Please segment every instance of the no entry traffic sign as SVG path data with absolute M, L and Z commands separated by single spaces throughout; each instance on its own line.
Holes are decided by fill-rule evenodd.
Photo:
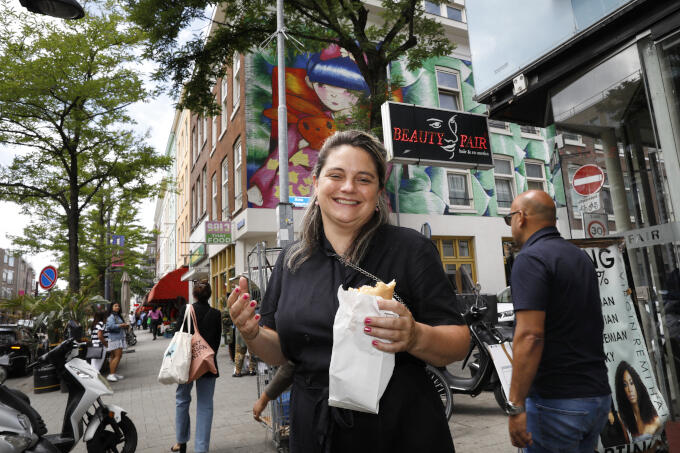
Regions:
M 49 265 L 42 269 L 39 275 L 39 285 L 45 290 L 50 290 L 56 283 L 58 275 L 57 269 L 53 265 Z
M 574 174 L 572 181 L 572 186 L 579 195 L 586 196 L 598 193 L 601 189 L 604 183 L 605 177 L 603 170 L 595 164 L 588 164 L 579 168 Z

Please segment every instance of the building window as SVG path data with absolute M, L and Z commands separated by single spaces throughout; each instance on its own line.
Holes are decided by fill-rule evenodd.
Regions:
M 9 261 L 8 266 L 10 267 L 14 267 L 15 260 L 14 256 L 9 256 Z
M 585 146 L 582 136 L 578 134 L 568 133 L 564 132 L 566 133 L 561 134 L 563 135 L 564 143 L 568 145 L 581 146 Z
M 512 202 L 515 196 L 514 166 L 512 157 L 494 155 L 494 174 L 497 202 L 499 210 L 509 210 Z
M 460 110 L 462 107 L 462 103 L 460 95 L 460 79 L 458 71 L 446 68 L 438 68 L 436 68 L 436 73 L 439 101 L 439 105 L 441 108 L 453 110 Z
M 434 15 L 446 17 L 446 18 L 460 22 L 464 22 L 463 11 L 460 7 L 453 6 L 445 3 L 440 4 L 440 5 L 430 1 L 424 1 L 424 6 L 425 12 Z
M 434 3 L 429 1 L 424 1 L 425 12 L 436 15 L 441 15 L 441 9 L 440 5 Z
M 6 265 L 8 262 L 8 255 L 6 252 L 3 257 L 3 260 Z
M 448 194 L 449 206 L 452 208 L 469 208 L 473 207 L 473 200 L 471 196 L 472 190 L 469 170 L 449 170 L 447 174 L 448 186 Z
M 211 195 L 212 203 L 211 205 L 210 220 L 217 220 L 217 178 L 216 173 L 212 175 L 211 182 L 211 191 L 212 189 Z
M 238 52 L 234 54 L 232 66 L 232 74 L 233 82 L 232 80 L 233 111 L 237 110 L 240 100 L 240 55 Z
M 528 135 L 534 137 L 536 136 L 541 137 L 541 132 L 539 128 L 533 126 L 521 125 L 520 127 L 520 131 L 522 135 Z
M 228 80 L 226 74 L 222 79 L 221 84 L 221 88 L 220 92 L 221 96 L 221 134 L 224 134 L 226 132 L 228 123 L 228 106 L 227 102 L 228 84 Z
M 206 213 L 207 207 L 207 169 L 205 166 L 202 171 L 202 201 L 201 208 L 202 206 L 201 215 L 202 215 Z
M 213 116 L 212 119 L 212 128 L 211 133 L 212 131 L 211 140 L 212 150 L 214 151 L 216 147 L 218 130 L 218 120 L 217 116 Z
M 222 195 L 222 221 L 226 221 L 229 217 L 229 208 L 228 187 L 228 183 L 229 179 L 228 174 L 228 159 L 229 158 L 225 157 L 222 162 L 221 166 L 222 186 L 221 197 Z
M 489 128 L 494 129 L 495 129 L 495 132 L 508 133 L 510 133 L 510 124 L 507 122 L 495 120 L 488 120 L 488 124 Z
M 473 286 L 477 280 L 474 253 L 474 242 L 472 237 L 439 237 L 433 236 L 432 239 L 439 251 L 441 260 L 445 271 L 449 280 L 454 287 L 457 293 L 472 293 Z
M 525 161 L 525 168 L 526 172 L 527 186 L 528 190 L 545 190 L 545 181 L 544 164 L 540 162 L 535 162 Z
M 196 205 L 197 207 L 196 193 L 195 186 L 192 186 L 191 193 L 191 200 L 192 204 L 191 211 L 191 222 L 192 226 L 194 224 L 197 217 L 196 214 Z
M 241 145 L 241 141 L 240 136 L 236 141 L 233 148 L 234 176 L 234 188 L 235 210 L 241 209 L 242 205 L 242 178 L 241 174 L 242 170 Z
M 207 142 L 208 136 L 208 119 L 205 115 L 202 119 L 203 124 L 202 128 L 203 134 L 203 140 L 202 144 L 204 144 Z
M 201 150 L 204 142 L 204 135 L 206 131 L 203 128 L 203 122 L 201 117 L 197 117 L 197 121 L 198 139 L 197 156 L 200 155 Z
M 196 162 L 198 154 L 198 146 L 197 131 L 197 127 L 192 128 L 192 165 Z

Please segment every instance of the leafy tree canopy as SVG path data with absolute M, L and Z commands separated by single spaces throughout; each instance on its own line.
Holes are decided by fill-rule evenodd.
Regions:
M 149 31 L 150 40 L 146 50 L 147 56 L 161 63 L 155 77 L 159 80 L 171 80 L 174 94 L 184 93 L 178 105 L 195 111 L 215 113 L 218 109 L 210 92 L 215 79 L 224 75 L 224 63 L 229 61 L 234 52 L 251 52 L 276 30 L 276 9 L 273 0 L 224 0 L 216 2 L 205 0 L 128 0 L 132 20 Z M 353 56 L 373 96 L 385 91 L 386 69 L 389 62 L 405 58 L 410 69 L 415 69 L 427 58 L 449 54 L 455 46 L 447 39 L 442 25 L 424 12 L 422 0 L 384 0 L 378 1 L 344 0 L 284 0 L 286 33 L 300 41 L 306 51 L 316 51 L 330 44 L 337 44 Z M 184 43 L 180 33 L 195 23 L 196 19 L 206 19 L 214 21 L 208 38 L 197 35 Z M 370 99 L 370 123 L 373 128 L 378 117 L 381 99 Z M 205 10 L 214 4 L 217 9 L 213 18 L 205 18 Z M 433 3 L 441 4 L 443 0 L 434 0 Z
M 9 166 L 0 166 L 0 199 L 19 203 L 25 213 L 38 219 L 53 218 L 57 224 L 66 226 L 66 236 L 54 237 L 55 242 L 67 246 L 69 289 L 77 293 L 80 288 L 79 238 L 82 231 L 81 217 L 88 212 L 95 198 L 104 190 L 122 190 L 133 194 L 149 196 L 156 190 L 147 176 L 154 171 L 168 168 L 171 159 L 156 153 L 133 128 L 135 122 L 128 112 L 129 105 L 149 98 L 150 94 L 146 89 L 135 65 L 139 59 L 140 47 L 146 37 L 139 28 L 131 24 L 115 2 L 88 2 L 86 18 L 75 21 L 56 21 L 14 10 L 8 0 L 0 0 L 3 13 L 0 17 L 0 143 L 18 152 Z M 52 223 L 34 223 L 37 232 L 49 235 L 60 229 L 48 230 Z

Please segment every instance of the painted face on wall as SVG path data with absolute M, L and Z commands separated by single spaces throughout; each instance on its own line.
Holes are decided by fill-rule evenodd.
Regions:
M 357 93 L 348 89 L 332 85 L 314 82 L 313 81 L 312 86 L 321 101 L 326 107 L 334 112 L 336 112 L 348 109 L 355 105 L 358 101 L 359 97 Z
M 632 377 L 628 371 L 623 372 L 623 387 L 627 398 L 631 404 L 637 404 L 638 397 L 636 388 Z

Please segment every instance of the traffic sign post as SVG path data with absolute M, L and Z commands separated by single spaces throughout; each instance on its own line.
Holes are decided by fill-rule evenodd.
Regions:
M 572 180 L 572 187 L 578 194 L 585 197 L 596 194 L 600 191 L 604 183 L 605 179 L 604 171 L 596 165 L 592 164 L 588 164 L 579 168 L 574 174 Z
M 38 282 L 41 288 L 48 291 L 52 289 L 56 284 L 58 276 L 58 272 L 55 266 L 49 265 L 42 269 L 39 275 Z
M 586 238 L 600 238 L 608 236 L 609 233 L 608 228 L 608 216 L 605 214 L 583 213 L 583 218 L 584 232 Z

